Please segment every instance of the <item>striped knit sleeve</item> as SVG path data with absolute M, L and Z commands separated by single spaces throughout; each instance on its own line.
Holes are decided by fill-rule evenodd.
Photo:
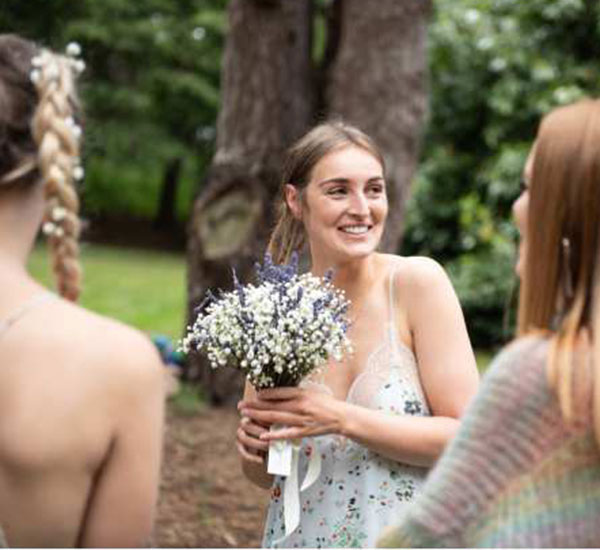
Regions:
M 479 391 L 465 412 L 457 434 L 431 472 L 420 494 L 396 525 L 382 534 L 378 545 L 385 547 L 468 547 L 465 535 L 470 526 L 484 514 L 488 504 L 514 476 L 535 451 L 537 431 L 544 428 L 539 424 L 548 421 L 543 413 L 552 397 L 546 388 L 544 370 L 547 343 L 541 339 L 527 338 L 512 344 L 497 357 L 484 377 Z

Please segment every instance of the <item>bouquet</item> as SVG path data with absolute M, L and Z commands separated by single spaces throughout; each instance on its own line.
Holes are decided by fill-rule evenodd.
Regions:
M 298 275 L 298 258 L 295 254 L 288 265 L 276 265 L 267 253 L 263 265 L 256 263 L 257 284 L 241 285 L 233 271 L 234 290 L 214 296 L 211 292 L 197 310 L 197 317 L 189 328 L 182 342 L 182 348 L 186 353 L 192 350 L 205 352 L 212 368 L 227 366 L 241 370 L 256 389 L 298 385 L 303 378 L 324 366 L 329 358 L 340 360 L 345 352 L 352 351 L 346 334 L 348 326 L 347 312 L 350 305 L 343 292 L 333 286 L 331 270 L 322 279 L 309 273 Z M 280 473 L 289 470 L 287 457 L 272 460 L 273 445 L 269 453 L 269 473 Z M 289 455 L 289 445 L 282 449 L 278 450 Z

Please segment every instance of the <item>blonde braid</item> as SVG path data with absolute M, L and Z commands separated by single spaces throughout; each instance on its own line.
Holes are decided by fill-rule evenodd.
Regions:
M 37 68 L 32 71 L 32 80 L 37 87 L 39 102 L 33 118 L 32 127 L 33 135 L 38 147 L 38 162 L 43 181 L 47 203 L 44 230 L 48 235 L 53 267 L 59 293 L 68 300 L 77 301 L 81 286 L 81 272 L 78 239 L 80 231 L 80 222 L 78 216 L 79 202 L 74 183 L 77 171 L 81 171 L 79 164 L 80 143 L 79 145 L 80 130 L 73 120 L 76 103 L 73 74 L 73 60 L 45 50 L 31 62 Z

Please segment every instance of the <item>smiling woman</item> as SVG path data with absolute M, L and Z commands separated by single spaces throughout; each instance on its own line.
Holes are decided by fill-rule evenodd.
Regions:
M 239 406 L 243 417 L 238 432 L 238 446 L 245 474 L 259 486 L 273 488 L 263 544 L 267 546 L 373 546 L 378 533 L 415 497 L 428 471 L 458 427 L 458 419 L 476 389 L 478 376 L 460 307 L 447 276 L 439 265 L 427 258 L 406 258 L 377 252 L 388 213 L 384 159 L 370 138 L 354 127 L 338 122 L 318 125 L 290 149 L 282 180 L 279 219 L 268 248 L 278 262 L 287 260 L 292 252 L 308 245 L 313 273 L 320 276 L 333 267 L 335 283 L 351 301 L 349 334 L 355 352 L 343 361 L 328 363 L 319 376 L 303 383 L 301 388 L 281 388 L 256 392 L 249 385 Z M 269 440 L 303 438 L 300 465 L 301 475 L 308 467 L 308 458 L 317 452 L 323 461 L 319 479 L 301 494 L 300 526 L 292 532 L 286 530 L 281 494 L 284 483 L 298 483 L 266 474 L 264 459 Z M 268 430 L 273 424 L 288 426 L 273 433 Z
M 311 177 L 315 183 L 306 187 L 304 195 L 293 185 L 288 183 L 285 187 L 286 201 L 296 219 L 303 221 L 306 232 L 311 235 L 309 242 L 313 264 L 328 265 L 336 265 L 350 258 L 370 255 L 381 240 L 388 207 L 381 161 L 364 148 L 354 145 L 349 145 L 326 155 L 316 166 Z M 306 212 L 303 219 L 302 212 L 303 204 Z

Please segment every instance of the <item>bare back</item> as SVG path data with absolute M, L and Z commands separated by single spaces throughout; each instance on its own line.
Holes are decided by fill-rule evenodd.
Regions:
M 163 400 L 159 362 L 150 342 L 131 329 L 93 314 L 55 297 L 40 303 L 26 312 L 0 335 L 0 523 L 10 546 L 140 546 L 149 533 L 158 482 L 159 450 Z M 118 525 L 129 521 L 134 524 L 130 527 Z M 7 317 L 5 312 L 0 312 L 0 319 Z

